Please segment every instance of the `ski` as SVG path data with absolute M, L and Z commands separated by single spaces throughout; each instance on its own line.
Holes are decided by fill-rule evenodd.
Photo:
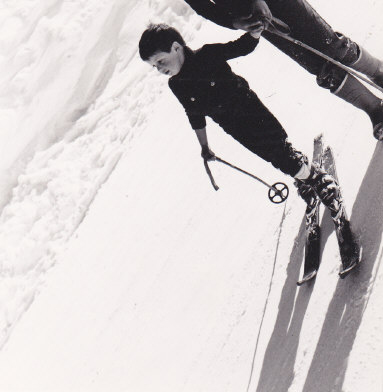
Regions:
M 320 207 L 320 200 L 318 196 L 315 196 L 307 206 L 305 213 L 305 245 L 304 268 L 303 278 L 296 283 L 299 287 L 315 278 L 320 262 L 320 227 L 319 223 Z M 323 135 L 321 134 L 314 139 L 313 162 L 321 166 L 322 162 L 323 144 Z
M 335 227 L 335 230 L 339 247 L 342 264 L 342 268 L 339 274 L 340 278 L 343 279 L 361 262 L 362 251 L 351 229 L 349 220 L 346 213 L 344 203 L 341 195 L 340 194 L 339 203 L 339 210 L 333 219 Z M 339 184 L 333 152 L 330 147 L 327 147 L 323 154 L 323 165 L 326 171 L 333 176 Z

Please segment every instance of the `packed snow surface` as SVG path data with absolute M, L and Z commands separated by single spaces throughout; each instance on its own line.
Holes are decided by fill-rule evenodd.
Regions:
M 205 173 L 197 140 L 180 105 L 167 87 L 167 79 L 139 59 L 137 48 L 138 39 L 149 22 L 164 22 L 178 28 L 193 49 L 206 43 L 230 41 L 241 33 L 222 28 L 200 18 L 182 0 L 15 0 L 3 0 L 0 9 L 0 391 L 21 391 L 242 392 L 382 392 L 383 353 L 382 237 L 383 227 L 383 145 L 374 140 L 368 116 L 316 86 L 315 79 L 263 39 L 253 54 L 229 62 L 235 72 L 243 76 L 285 127 L 294 146 L 311 157 L 314 137 L 321 133 L 334 152 L 339 179 L 351 222 L 363 248 L 363 264 L 345 280 L 338 280 L 340 256 L 329 213 L 322 214 L 322 263 L 315 283 L 299 288 L 295 285 L 302 273 L 304 245 L 304 202 L 297 197 L 292 180 L 236 143 L 213 122 L 207 122 L 211 148 L 219 156 L 263 178 L 268 184 L 284 180 L 292 190 L 286 203 L 274 206 L 267 198 L 267 187 L 215 161 L 210 165 L 220 189 L 215 193 Z M 335 29 L 343 32 L 382 59 L 383 3 L 373 0 L 351 4 L 345 0 L 310 1 Z

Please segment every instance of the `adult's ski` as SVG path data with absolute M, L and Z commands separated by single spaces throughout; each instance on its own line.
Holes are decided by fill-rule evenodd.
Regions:
M 300 286 L 305 283 L 306 283 L 315 278 L 320 264 L 320 226 L 319 222 L 320 208 L 321 203 L 319 197 L 315 194 L 311 199 L 306 208 L 305 215 L 305 244 L 304 267 L 304 271 L 302 279 L 297 282 L 297 285 Z M 322 164 L 323 142 L 323 136 L 322 134 L 314 139 L 313 162 L 321 166 Z
M 342 264 L 342 268 L 339 273 L 340 278 L 343 279 L 361 262 L 362 251 L 351 229 L 350 222 L 347 215 L 341 194 L 339 197 L 338 211 L 335 211 L 335 217 L 332 211 L 332 218 L 335 226 L 335 230 L 338 242 Z M 338 179 L 334 157 L 331 148 L 327 147 L 323 154 L 323 165 L 326 171 L 333 176 L 338 183 Z

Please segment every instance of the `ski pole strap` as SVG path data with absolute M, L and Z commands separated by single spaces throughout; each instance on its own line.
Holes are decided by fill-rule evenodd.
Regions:
M 216 191 L 219 189 L 219 188 L 215 181 L 211 171 L 209 167 L 207 159 L 204 159 L 204 163 L 205 169 L 210 179 L 212 185 Z

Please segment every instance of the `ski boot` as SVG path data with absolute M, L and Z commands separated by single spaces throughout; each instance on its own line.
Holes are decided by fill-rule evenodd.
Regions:
M 371 81 L 372 81 L 379 86 L 383 88 L 383 62 L 380 60 L 374 57 L 370 54 L 363 48 L 359 46 L 359 54 L 358 58 L 354 63 L 350 65 L 350 67 L 364 74 L 369 77 Z
M 370 114 L 370 118 L 372 122 L 373 126 L 373 134 L 375 138 L 379 141 L 383 141 L 383 101 L 381 101 L 380 106 L 380 108 L 378 108 Z
M 375 95 L 352 75 L 348 74 L 337 89 L 333 93 L 347 102 L 364 111 L 369 116 L 372 123 L 374 137 L 379 141 L 383 140 L 383 101 Z
M 324 170 L 317 165 L 312 163 L 310 174 L 308 178 L 302 181 L 304 184 L 300 186 L 301 191 L 298 188 L 298 193 L 301 193 L 303 198 L 304 196 L 307 200 L 309 195 L 311 198 L 313 194 L 317 195 L 324 205 L 330 208 L 334 203 L 334 209 L 336 201 L 340 200 L 340 190 L 338 185 L 335 179 L 329 174 Z
M 294 183 L 295 187 L 296 185 L 298 195 L 304 200 L 309 207 L 313 205 L 317 196 L 314 190 L 311 185 L 310 185 L 305 182 L 307 180 L 300 180 L 296 179 Z
M 322 169 L 314 165 L 313 165 L 311 170 L 310 177 L 305 182 L 306 185 L 310 185 L 318 196 L 321 201 L 329 210 L 334 223 L 342 262 L 342 269 L 339 274 L 341 278 L 347 277 L 348 273 L 358 265 L 360 261 L 360 249 L 351 230 L 350 223 L 347 217 L 343 201 L 338 183 L 332 176 Z

